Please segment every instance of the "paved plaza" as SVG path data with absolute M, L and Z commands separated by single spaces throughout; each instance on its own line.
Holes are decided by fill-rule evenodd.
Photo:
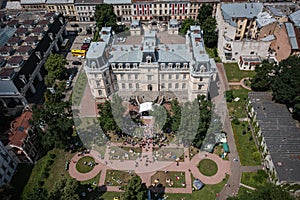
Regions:
M 83 181 L 88 180 L 96 176 L 101 171 L 99 186 L 106 185 L 108 191 L 120 191 L 118 186 L 108 186 L 105 182 L 107 170 L 112 170 L 133 171 L 140 176 L 142 180 L 147 186 L 151 186 L 151 177 L 158 171 L 181 172 L 185 172 L 186 184 L 186 188 L 171 188 L 167 187 L 165 191 L 167 193 L 192 193 L 192 182 L 191 175 L 196 178 L 200 179 L 205 184 L 216 184 L 222 181 L 226 176 L 226 174 L 230 174 L 230 162 L 222 159 L 217 155 L 204 152 L 199 152 L 190 159 L 188 148 L 185 148 L 180 145 L 171 144 L 166 147 L 162 147 L 162 149 L 167 148 L 180 148 L 184 149 L 184 162 L 179 162 L 178 166 L 176 161 L 160 161 L 153 159 L 152 144 L 144 148 L 140 157 L 135 160 L 114 160 L 110 159 L 111 146 L 116 146 L 120 148 L 124 143 L 108 143 L 106 149 L 104 157 L 98 152 L 93 150 L 88 154 L 83 155 L 86 156 L 92 156 L 97 164 L 93 169 L 93 170 L 87 173 L 79 173 L 76 169 L 76 164 L 79 159 L 83 157 L 82 155 L 76 155 L 73 157 L 69 167 L 69 172 L 71 176 L 79 181 Z M 216 174 L 212 176 L 205 176 L 199 171 L 197 166 L 202 159 L 211 159 L 217 164 L 218 170 Z M 135 148 L 129 144 L 125 146 Z

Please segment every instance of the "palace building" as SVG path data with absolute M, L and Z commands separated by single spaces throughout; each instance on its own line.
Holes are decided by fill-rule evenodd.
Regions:
M 173 19 L 168 31 L 142 30 L 139 21 L 133 20 L 130 30 L 130 34 L 124 35 L 116 35 L 112 32 L 110 27 L 103 27 L 99 34 L 102 41 L 98 42 L 92 42 L 86 56 L 86 60 L 84 65 L 92 95 L 97 101 L 103 101 L 116 93 L 126 100 L 132 99 L 139 99 L 140 101 L 152 101 L 158 98 L 166 98 L 164 99 L 176 98 L 180 101 L 191 101 L 199 95 L 204 95 L 209 96 L 211 83 L 215 80 L 217 71 L 215 61 L 209 57 L 205 50 L 204 43 L 200 26 L 191 26 L 190 31 L 184 36 L 178 35 L 178 22 Z

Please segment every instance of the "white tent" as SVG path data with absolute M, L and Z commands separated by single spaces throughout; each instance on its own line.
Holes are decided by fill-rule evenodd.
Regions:
M 152 103 L 153 102 L 147 102 L 140 104 L 139 109 L 139 113 L 146 111 L 153 110 Z

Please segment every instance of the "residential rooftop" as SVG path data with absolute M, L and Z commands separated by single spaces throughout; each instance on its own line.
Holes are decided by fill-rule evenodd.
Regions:
M 289 15 L 289 19 L 293 22 L 296 27 L 300 27 L 300 10 L 297 10 L 297 11 Z
M 285 105 L 276 103 L 272 99 L 272 94 L 269 92 L 249 92 L 248 96 L 249 96 L 250 103 L 256 114 L 256 118 L 267 146 L 270 155 L 275 167 L 279 181 L 288 182 L 300 182 L 300 175 L 299 171 L 300 167 L 300 129 L 297 125 L 291 114 Z

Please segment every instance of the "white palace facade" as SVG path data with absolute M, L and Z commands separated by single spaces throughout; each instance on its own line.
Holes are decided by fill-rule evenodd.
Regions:
M 102 42 L 92 42 L 86 56 L 84 67 L 88 80 L 92 95 L 97 101 L 103 101 L 111 97 L 112 94 L 116 93 L 124 99 L 127 100 L 134 98 L 143 101 L 153 101 L 158 98 L 164 98 L 168 100 L 172 98 L 176 98 L 180 101 L 191 101 L 199 95 L 204 95 L 209 96 L 211 83 L 215 81 L 217 72 L 215 61 L 209 57 L 205 50 L 201 28 L 198 26 L 191 26 L 190 31 L 184 36 L 178 35 L 178 24 L 176 20 L 171 20 L 168 26 L 168 31 L 157 32 L 153 30 L 143 30 L 140 25 L 139 21 L 133 20 L 130 30 L 130 34 L 124 35 L 116 35 L 112 32 L 110 27 L 103 27 L 99 33 Z

